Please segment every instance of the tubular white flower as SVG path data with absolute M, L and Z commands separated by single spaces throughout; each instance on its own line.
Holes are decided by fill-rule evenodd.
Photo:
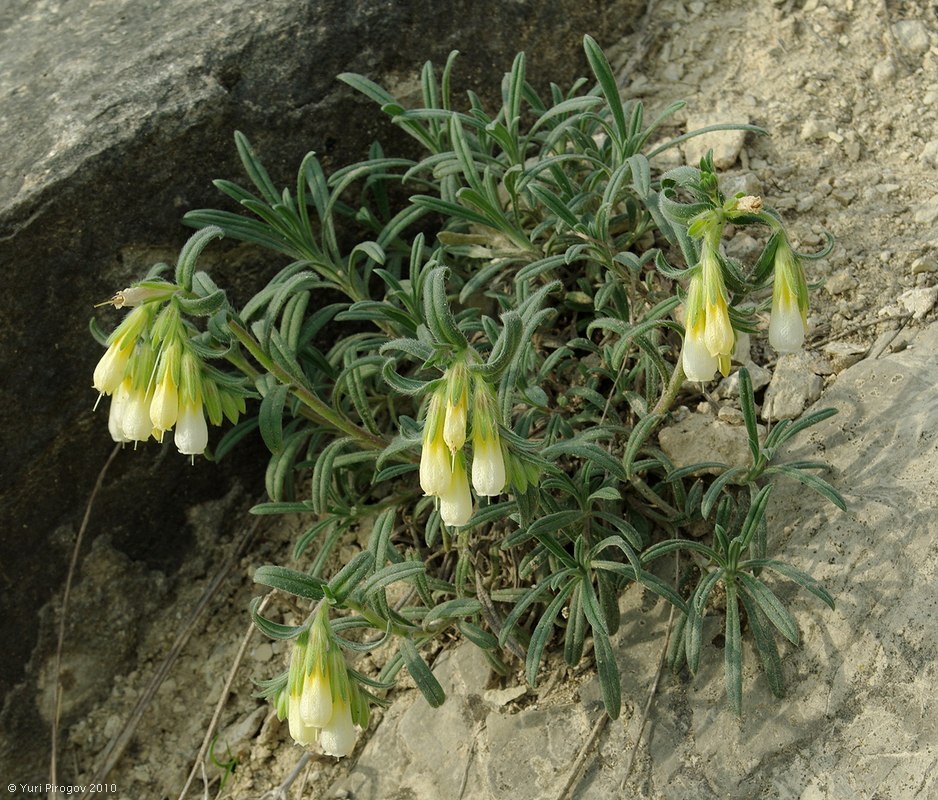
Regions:
M 108 427 L 112 440 L 117 443 L 123 443 L 129 441 L 123 434 L 122 421 L 130 395 L 129 388 L 124 381 L 117 388 L 112 397 L 109 413 L 108 422 Z
M 313 744 L 317 739 L 319 733 L 319 729 L 308 725 L 303 721 L 300 711 L 300 703 L 295 701 L 291 696 L 289 703 L 288 717 L 289 731 L 292 738 L 299 744 L 303 746 L 307 746 Z
M 202 455 L 208 443 L 208 434 L 207 423 L 203 412 L 201 400 L 184 402 L 180 405 L 174 437 L 175 445 L 180 453 L 186 455 Z
M 472 516 L 473 504 L 468 479 L 463 462 L 462 454 L 457 454 L 453 464 L 453 469 L 449 483 L 444 492 L 440 493 L 440 515 L 445 525 L 452 526 L 458 526 L 465 525 Z
M 773 303 L 768 331 L 770 345 L 777 351 L 781 353 L 796 352 L 802 348 L 805 337 L 805 321 L 795 299 L 789 295 L 776 299 L 773 295 Z
M 682 364 L 685 375 L 690 380 L 702 382 L 710 381 L 719 367 L 719 358 L 711 355 L 704 341 L 703 332 L 703 326 L 699 325 L 696 329 L 689 328 L 686 333 L 682 350 Z
M 707 243 L 705 243 L 702 258 L 702 268 L 701 272 L 705 319 L 704 340 L 711 357 L 732 356 L 735 344 L 735 336 L 729 317 L 724 284 L 718 259 Z
M 93 374 L 93 388 L 101 394 L 113 394 L 118 388 L 123 380 L 128 362 L 133 349 L 133 345 L 129 346 L 119 347 L 116 341 L 109 346 L 97 364 Z
M 682 366 L 686 377 L 690 380 L 704 382 L 711 380 L 719 365 L 719 359 L 711 354 L 705 340 L 706 326 L 706 313 L 704 305 L 704 286 L 701 270 L 692 275 L 688 288 L 684 313 L 685 334 L 682 352 Z
M 439 495 L 447 490 L 452 476 L 452 455 L 441 438 L 424 444 L 422 449 L 419 474 L 421 487 L 426 495 Z
M 497 496 L 503 491 L 506 483 L 506 470 L 499 437 L 497 431 L 493 437 L 485 438 L 474 434 L 473 439 L 472 484 L 477 496 Z
M 149 407 L 152 397 L 142 389 L 128 388 L 128 394 L 125 400 L 121 415 L 121 430 L 124 437 L 127 441 L 145 441 L 150 438 L 153 428 L 149 414 Z
M 321 728 L 328 724 L 333 716 L 333 705 L 331 686 L 318 667 L 307 675 L 304 681 L 299 703 L 300 715 L 305 725 L 317 728 Z
M 783 237 L 777 245 L 774 268 L 773 295 L 769 329 L 769 342 L 773 348 L 782 353 L 795 352 L 801 349 L 805 338 L 808 301 L 808 291 L 803 267 Z
M 166 370 L 163 378 L 157 385 L 149 409 L 150 420 L 154 429 L 160 432 L 160 438 L 162 438 L 162 433 L 171 429 L 177 420 L 179 407 L 178 398 L 178 391 L 169 370 Z
M 339 698 L 335 701 L 333 715 L 328 725 L 322 727 L 319 738 L 319 744 L 324 754 L 337 757 L 343 757 L 349 755 L 354 748 L 357 734 L 352 719 L 350 705 L 343 699 Z

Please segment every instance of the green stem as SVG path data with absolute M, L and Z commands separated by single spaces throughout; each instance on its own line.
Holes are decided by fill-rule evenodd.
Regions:
M 286 369 L 272 360 L 249 332 L 239 322 L 229 319 L 228 326 L 236 337 L 258 363 L 279 381 L 283 384 L 290 387 L 292 392 L 309 411 L 308 417 L 314 421 L 332 428 L 353 439 L 364 448 L 372 450 L 384 450 L 388 444 L 384 439 L 364 429 L 330 407 L 311 390 L 304 385 L 301 378 L 290 374 Z
M 652 412 L 653 414 L 664 415 L 669 410 L 675 401 L 685 380 L 685 375 L 681 358 L 678 358 L 668 384 L 665 390 L 659 399 Z

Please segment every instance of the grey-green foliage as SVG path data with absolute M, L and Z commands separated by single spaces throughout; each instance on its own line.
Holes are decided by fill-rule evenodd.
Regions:
M 677 398 L 690 399 L 697 390 L 683 383 L 679 365 L 681 277 L 699 256 L 694 226 L 708 215 L 726 219 L 734 204 L 720 193 L 711 161 L 661 174 L 655 157 L 699 130 L 649 145 L 664 135 L 675 106 L 648 123 L 641 102 L 621 102 L 609 62 L 590 37 L 584 44 L 594 80 L 539 95 L 526 79 L 523 53 L 502 80 L 502 106 L 490 113 L 472 92 L 465 103 L 450 95 L 453 53 L 439 77 L 428 63 L 422 73 L 423 106 L 410 109 L 364 76 L 344 74 L 339 78 L 371 99 L 426 151 L 419 161 L 387 156 L 376 143 L 367 159 L 327 175 L 313 153 L 304 158 L 294 187 L 278 190 L 244 136 L 235 139 L 253 191 L 222 180 L 215 184 L 248 213 L 205 210 L 188 213 L 186 223 L 273 250 L 290 261 L 241 309 L 229 308 L 210 328 L 218 350 L 251 379 L 260 402 L 256 418 L 240 423 L 215 449 L 219 454 L 257 427 L 272 453 L 266 481 L 271 500 L 255 513 L 304 513 L 310 520 L 294 552 L 304 568 L 261 567 L 257 582 L 349 611 L 336 625 L 348 647 L 363 649 L 395 636 L 399 647 L 372 688 L 386 688 L 404 665 L 433 706 L 443 701 L 442 691 L 419 651 L 445 634 L 458 633 L 486 650 L 496 668 L 507 672 L 506 658 L 520 655 L 533 685 L 551 643 L 570 665 L 579 663 L 590 639 L 607 711 L 615 718 L 622 703 L 614 637 L 627 641 L 631 631 L 619 631 L 618 598 L 635 583 L 677 608 L 670 664 L 697 670 L 709 600 L 718 584 L 725 589 L 725 669 L 729 702 L 741 713 L 741 634 L 746 620 L 774 692 L 783 692 L 782 667 L 775 634 L 797 644 L 797 626 L 772 587 L 775 576 L 794 581 L 830 604 L 832 599 L 808 576 L 770 556 L 765 516 L 772 480 L 793 477 L 842 506 L 840 497 L 810 463 L 780 464 L 776 459 L 783 441 L 829 412 L 778 425 L 760 442 L 751 385 L 742 372 L 742 405 L 750 440 L 751 466 L 721 465 L 717 478 L 699 476 L 710 464 L 676 470 L 656 444 L 655 433 Z M 501 498 L 479 501 L 469 525 L 449 530 L 418 484 L 422 399 L 437 388 L 450 358 L 470 347 L 474 373 L 497 387 L 511 487 Z M 754 265 L 721 260 L 735 329 L 756 330 L 753 293 L 771 281 L 773 236 Z M 339 543 L 355 528 L 371 530 L 368 546 L 346 565 L 335 564 Z M 291 638 L 300 630 L 259 617 L 254 618 L 270 636 Z M 763 220 L 738 213 L 735 225 L 761 225 Z M 676 576 L 662 555 L 680 554 Z

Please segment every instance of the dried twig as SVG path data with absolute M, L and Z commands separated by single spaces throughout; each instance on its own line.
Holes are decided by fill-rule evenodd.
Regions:
M 50 782 L 52 786 L 57 786 L 57 745 L 60 721 L 63 688 L 60 679 L 61 666 L 65 632 L 65 625 L 72 584 L 77 567 L 78 556 L 89 521 L 92 508 L 103 483 L 105 475 L 121 449 L 121 445 L 117 443 L 99 473 L 87 503 L 72 552 L 64 591 L 58 629 L 58 638 L 53 672 L 55 689 L 51 737 Z M 51 800 L 59 795 L 54 790 L 50 795 Z
M 230 692 L 231 687 L 253 635 L 255 628 L 253 622 L 249 621 L 239 649 L 234 659 L 218 700 L 214 714 L 207 729 L 200 749 L 184 786 L 179 796 L 179 800 L 184 799 L 201 764 L 204 776 L 204 762 L 212 741 L 216 729 Z M 257 610 L 258 614 L 263 612 L 272 596 L 268 594 L 263 599 Z

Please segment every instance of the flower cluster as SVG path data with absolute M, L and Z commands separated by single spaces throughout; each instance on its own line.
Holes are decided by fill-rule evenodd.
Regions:
M 352 752 L 357 738 L 356 725 L 363 729 L 367 727 L 369 718 L 368 702 L 357 682 L 350 677 L 348 668 L 330 627 L 327 608 L 323 603 L 308 630 L 300 634 L 293 648 L 286 687 L 277 700 L 278 718 L 288 720 L 290 735 L 299 745 L 308 746 L 317 741 L 324 754 L 339 757 L 347 756 Z
M 423 444 L 420 465 L 420 482 L 424 493 L 440 498 L 440 515 L 445 524 L 453 526 L 466 525 L 472 514 L 473 504 L 466 468 L 465 444 L 469 425 L 470 394 L 472 403 L 471 433 L 472 437 L 472 486 L 478 496 L 498 496 L 507 484 L 505 459 L 498 423 L 497 403 L 494 392 L 488 383 L 480 376 L 471 376 L 465 362 L 460 361 L 452 365 L 446 372 L 441 386 L 431 395 L 424 423 Z
M 717 370 L 727 377 L 739 333 L 734 330 L 729 313 L 728 296 L 719 249 L 721 225 L 708 221 L 701 225 L 704 230 L 699 263 L 690 272 L 684 311 L 685 336 L 682 354 L 682 367 L 689 380 L 708 382 Z M 803 266 L 789 244 L 777 220 L 762 210 L 761 199 L 743 196 L 735 201 L 733 211 L 741 214 L 756 215 L 775 229 L 773 260 L 773 294 L 768 334 L 770 345 L 780 353 L 794 352 L 800 349 L 805 339 L 808 292 Z
M 106 350 L 94 370 L 93 387 L 99 394 L 112 396 L 108 422 L 109 431 L 114 442 L 143 442 L 152 437 L 161 442 L 165 433 L 175 427 L 174 442 L 180 453 L 191 456 L 203 454 L 208 443 L 207 413 L 213 424 L 220 424 L 224 416 L 234 423 L 245 408 L 243 395 L 220 383 L 192 346 L 191 334 L 174 302 L 164 303 L 177 288 L 172 284 L 160 284 L 166 288 L 133 287 L 117 293 L 110 302 L 116 307 L 133 306 L 132 310 L 108 338 Z

